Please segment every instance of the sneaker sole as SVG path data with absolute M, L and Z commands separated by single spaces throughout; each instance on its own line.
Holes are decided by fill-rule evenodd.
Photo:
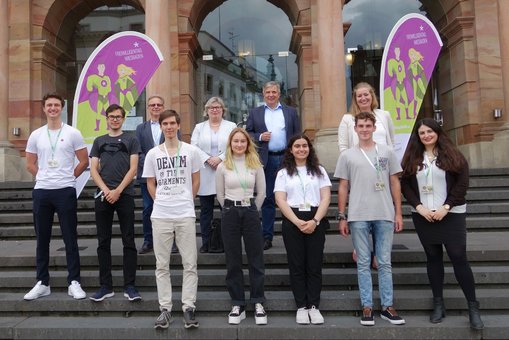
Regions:
M 68 295 L 72 297 L 77 300 L 85 299 L 86 298 L 86 294 L 83 296 L 76 296 L 71 293 L 68 292 Z
M 141 298 L 143 297 L 139 296 L 132 298 L 126 293 L 124 293 L 124 297 L 125 297 L 130 301 L 139 301 L 143 299 Z
M 154 329 L 165 329 L 169 328 L 169 324 L 165 325 L 154 325 Z
M 375 321 L 360 321 L 360 324 L 364 326 L 373 326 L 375 325 Z
M 394 325 L 403 325 L 405 324 L 405 320 L 392 320 L 387 317 L 386 317 L 382 315 L 380 317 L 385 320 L 389 322 Z
M 89 297 L 90 300 L 97 302 L 103 301 L 104 299 L 113 297 L 114 296 L 114 292 L 106 294 L 105 295 L 99 298 Z
M 199 323 L 195 323 L 189 324 L 184 321 L 184 326 L 186 329 L 193 328 L 197 328 L 199 327 Z
M 47 296 L 51 294 L 51 292 L 47 292 L 47 293 L 40 294 L 37 296 L 32 298 L 30 297 L 24 297 L 24 300 L 28 301 L 32 301 L 37 299 L 41 297 Z
M 316 322 L 311 321 L 311 324 L 315 325 L 319 325 L 324 324 L 324 320 L 321 320 Z
M 228 323 L 233 325 L 237 325 L 241 323 L 241 321 L 245 319 L 246 317 L 245 311 L 244 311 L 237 317 L 228 317 Z
M 267 316 L 261 317 L 256 317 L 255 315 L 255 323 L 258 325 L 266 325 L 267 323 Z

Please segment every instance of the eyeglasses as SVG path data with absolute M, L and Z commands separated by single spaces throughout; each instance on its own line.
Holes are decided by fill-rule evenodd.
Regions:
M 108 116 L 107 118 L 110 120 L 115 121 L 119 121 L 123 119 L 125 117 L 121 116 Z
M 162 107 L 163 105 L 164 104 L 155 103 L 154 104 L 150 104 L 147 106 L 152 107 Z
M 211 111 L 218 111 L 223 109 L 223 107 L 221 106 L 213 106 L 206 108 Z

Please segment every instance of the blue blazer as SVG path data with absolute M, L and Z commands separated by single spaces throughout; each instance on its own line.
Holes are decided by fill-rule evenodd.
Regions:
M 141 149 L 141 153 L 139 157 L 137 172 L 137 179 L 139 183 L 146 183 L 146 178 L 142 178 L 145 157 L 149 150 L 156 146 L 154 144 L 151 127 L 151 121 L 149 120 L 137 126 L 136 131 L 136 136 L 139 142 Z M 164 136 L 161 132 L 160 144 L 164 142 Z
M 246 125 L 246 130 L 254 141 L 258 144 L 259 148 L 258 153 L 259 151 L 260 158 L 264 166 L 267 164 L 268 156 L 268 142 L 263 142 L 259 140 L 260 134 L 264 132 L 268 131 L 264 120 L 265 110 L 265 106 L 263 105 L 250 110 Z M 284 117 L 287 141 L 293 136 L 301 133 L 300 121 L 295 108 L 286 105 L 282 105 L 282 109 Z

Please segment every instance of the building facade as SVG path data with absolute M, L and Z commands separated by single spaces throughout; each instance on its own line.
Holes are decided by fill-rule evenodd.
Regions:
M 166 107 L 175 109 L 184 117 L 181 128 L 184 138 L 188 138 L 203 109 L 204 98 L 208 95 L 222 95 L 229 101 L 233 120 L 239 121 L 251 106 L 259 103 L 256 93 L 262 80 L 278 79 L 279 73 L 273 54 L 266 58 L 266 72 L 260 72 L 255 60 L 250 63 L 248 52 L 236 52 L 242 41 L 227 47 L 226 38 L 210 37 L 203 29 L 206 17 L 232 0 L 0 0 L 0 53 L 0 181 L 33 180 L 24 170 L 24 150 L 29 134 L 45 123 L 41 107 L 41 98 L 45 93 L 56 91 L 64 95 L 71 104 L 79 73 L 79 61 L 86 57 L 86 39 L 77 40 L 77 33 L 93 29 L 94 22 L 83 24 L 99 8 L 124 6 L 125 16 L 141 16 L 142 20 L 124 20 L 120 25 L 122 30 L 141 30 L 157 43 L 165 59 L 150 82 L 143 97 L 158 93 L 166 98 Z M 509 0 L 403 0 L 418 4 L 417 11 L 423 13 L 434 23 L 444 43 L 432 82 L 433 86 L 419 115 L 432 117 L 441 111 L 446 130 L 468 159 L 472 168 L 509 167 L 508 147 L 509 135 L 509 41 L 503 38 L 509 36 Z M 358 0 L 243 0 L 261 2 L 277 11 L 277 21 L 288 23 L 290 30 L 288 45 L 281 49 L 280 55 L 292 55 L 296 79 L 295 84 L 286 83 L 287 98 L 298 108 L 303 128 L 314 140 L 322 162 L 331 172 L 337 158 L 337 128 L 343 114 L 347 112 L 352 84 L 363 77 L 376 78 L 376 68 L 370 67 L 362 74 L 356 74 L 347 53 L 352 51 L 347 36 L 361 25 L 370 26 L 369 19 L 359 25 L 355 20 L 356 6 L 362 3 L 384 4 L 388 9 L 403 1 Z M 376 62 L 385 37 L 372 28 L 368 56 L 362 60 Z M 222 49 L 226 57 L 205 63 L 203 55 L 218 54 Z M 267 23 L 255 25 L 250 30 L 267 29 Z M 245 24 L 252 22 L 248 12 L 243 14 Z M 230 62 L 226 68 L 221 68 L 222 59 Z M 80 46 L 84 48 L 84 53 L 77 52 Z M 230 38 L 236 37 L 232 29 Z

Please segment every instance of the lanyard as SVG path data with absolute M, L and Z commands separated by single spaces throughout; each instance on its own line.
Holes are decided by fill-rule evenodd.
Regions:
M 50 144 L 52 155 L 51 159 L 53 160 L 57 145 L 58 140 L 61 133 L 64 125 L 63 122 L 62 122 L 56 138 L 54 142 L 52 141 L 51 136 L 49 129 L 49 127 L 47 127 L 47 133 Z
M 175 177 L 178 177 L 179 173 L 178 172 L 180 164 L 180 151 L 181 143 L 179 140 L 177 148 L 176 161 L 176 168 Z M 169 153 L 165 143 L 163 143 L 164 148 L 169 162 L 171 163 Z
M 436 161 L 436 157 L 434 157 L 432 161 L 430 161 L 425 152 L 424 158 L 424 162 L 427 168 L 425 172 L 426 180 L 427 185 L 431 185 L 433 181 L 432 172 L 433 163 Z M 431 175 L 431 176 L 428 175 L 432 174 Z
M 248 188 L 247 179 L 248 170 L 246 166 L 245 167 L 244 180 L 242 180 L 235 163 L 235 161 L 233 161 L 233 164 L 234 170 L 236 174 L 242 189 L 243 189 L 244 193 L 244 197 L 247 197 L 247 192 Z
M 305 204 L 306 202 L 306 187 L 304 182 L 297 168 L 297 174 L 299 178 L 300 182 L 301 189 L 303 194 L 303 200 Z
M 359 147 L 364 156 L 371 166 L 372 167 L 374 168 L 377 173 L 377 179 L 380 180 L 381 180 L 381 170 L 379 162 L 378 149 L 378 147 L 375 143 L 376 159 L 376 164 L 373 164 L 363 149 Z

